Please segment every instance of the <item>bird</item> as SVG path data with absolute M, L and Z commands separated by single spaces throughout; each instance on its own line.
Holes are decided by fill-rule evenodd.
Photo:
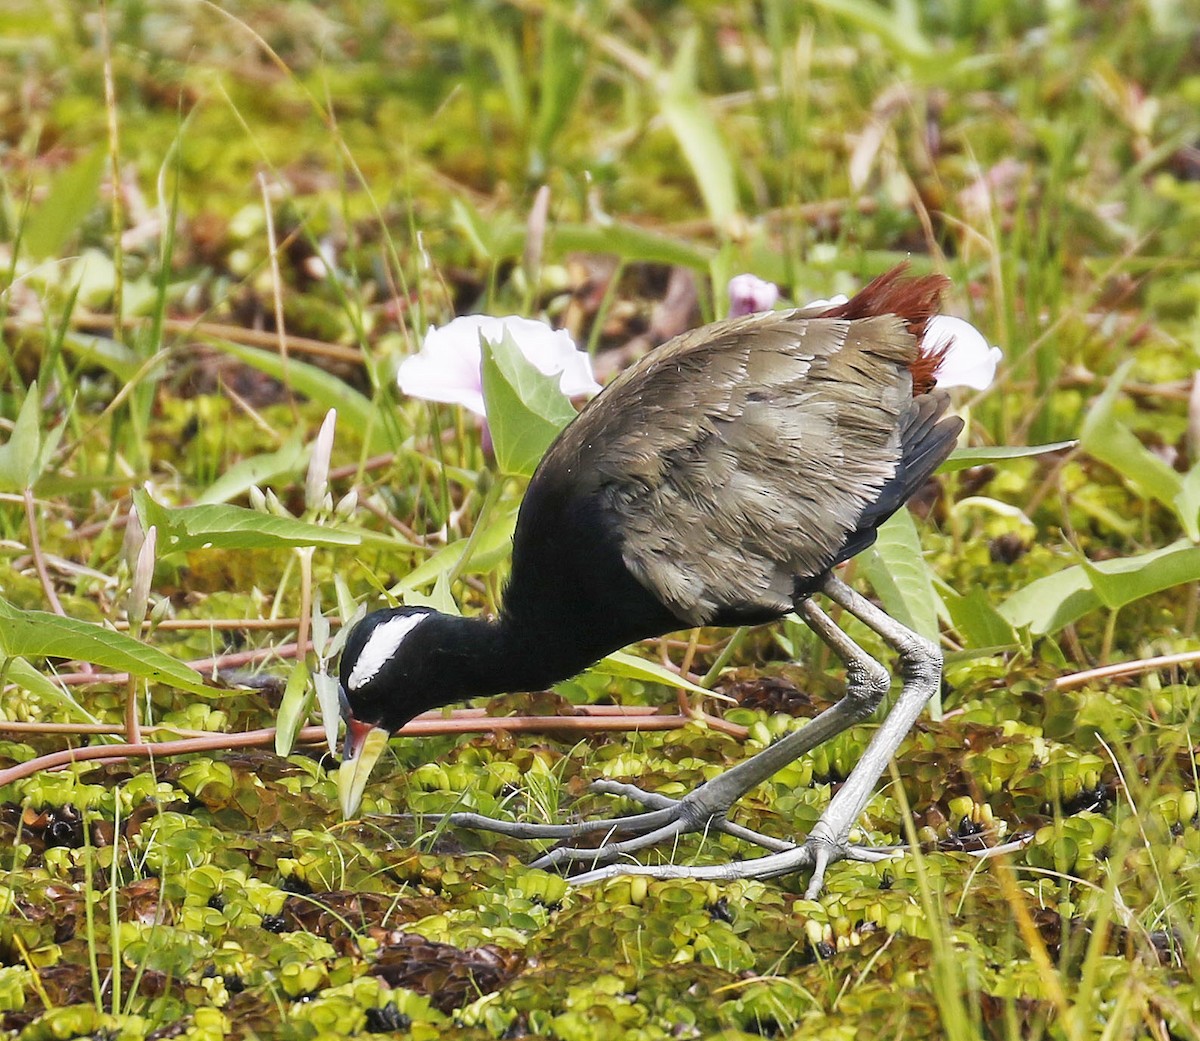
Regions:
M 846 665 L 844 697 L 797 730 L 676 799 L 611 781 L 594 782 L 592 789 L 632 799 L 645 810 L 622 817 L 555 825 L 501 821 L 469 813 L 450 814 L 450 823 L 561 843 L 533 863 L 541 867 L 587 866 L 570 877 L 579 884 L 628 873 L 721 880 L 811 872 L 807 894 L 819 895 L 829 866 L 843 859 L 880 860 L 896 851 L 851 845 L 849 836 L 880 776 L 941 681 L 942 656 L 938 645 L 899 623 L 837 576 L 836 567 L 874 544 L 879 526 L 906 503 L 953 450 L 963 426 L 934 380 L 949 345 L 928 343 L 925 333 L 949 281 L 942 275 L 909 276 L 903 265 L 875 278 L 848 301 L 753 313 L 685 332 L 647 353 L 608 384 L 559 434 L 538 465 L 524 496 L 514 531 L 511 570 L 496 617 L 457 617 L 414 605 L 377 610 L 358 623 L 344 644 L 339 671 L 341 710 L 347 726 L 342 769 L 357 778 L 343 789 L 343 813 L 353 815 L 383 739 L 426 710 L 501 693 L 546 689 L 631 643 L 690 628 L 758 625 L 795 612 Z M 862 755 L 807 837 L 795 844 L 752 831 L 727 818 L 738 799 L 798 757 L 873 714 L 892 685 L 888 670 L 849 638 L 816 602 L 818 593 L 863 622 L 897 652 L 902 689 Z M 713 866 L 628 863 L 634 853 L 681 834 L 705 829 L 726 832 L 764 848 L 762 854 Z M 597 832 L 607 840 L 599 847 L 572 843 Z

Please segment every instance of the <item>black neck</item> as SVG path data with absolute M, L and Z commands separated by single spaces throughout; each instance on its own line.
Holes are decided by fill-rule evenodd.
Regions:
M 438 651 L 432 664 L 438 671 L 439 700 L 445 705 L 474 697 L 486 697 L 504 693 L 540 690 L 575 675 L 612 649 L 584 647 L 570 632 L 561 642 L 555 638 L 560 630 L 543 628 L 535 631 L 511 623 L 504 619 L 494 620 L 481 617 L 442 617 L 437 620 L 441 630 Z

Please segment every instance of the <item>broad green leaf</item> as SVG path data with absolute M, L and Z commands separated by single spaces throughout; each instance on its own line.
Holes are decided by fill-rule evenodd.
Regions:
M 1028 627 L 1034 635 L 1051 634 L 1101 606 L 1101 601 L 1092 588 L 1088 575 L 1082 567 L 1072 566 L 1054 574 L 1035 581 L 1011 596 L 998 607 L 999 614 L 1017 629 Z
M 526 359 L 507 331 L 502 341 L 494 344 L 484 340 L 482 374 L 488 424 L 491 432 L 497 464 L 503 474 L 530 477 L 546 450 L 564 427 L 576 416 L 576 412 L 560 389 L 558 375 L 546 376 Z
M 871 551 L 859 558 L 865 564 L 866 574 L 889 613 L 919 634 L 935 642 L 939 639 L 938 610 L 939 604 L 928 567 L 923 556 L 918 533 L 911 514 L 905 509 L 901 509 L 878 528 L 878 539 Z
M 1053 633 L 1091 611 L 1104 607 L 1116 609 L 1134 601 L 1180 584 L 1200 580 L 1200 548 L 1187 541 L 1181 540 L 1160 550 L 1124 558 L 1075 565 L 1034 582 L 1008 599 L 999 608 L 999 613 L 1015 627 L 1027 627 L 1036 635 Z
M 1200 580 L 1200 548 L 1185 539 L 1150 553 L 1079 565 L 1086 569 L 1093 589 L 1105 606 L 1115 609 L 1171 587 Z
M 154 501 L 144 490 L 138 489 L 132 495 L 144 528 L 154 525 L 158 527 L 160 553 L 183 552 L 201 548 L 240 549 L 271 549 L 311 546 L 352 546 L 361 544 L 362 540 L 358 534 L 225 504 L 214 504 L 169 508 Z
M 107 153 L 103 147 L 96 147 L 55 177 L 45 198 L 28 214 L 22 236 L 22 247 L 28 255 L 38 260 L 59 256 L 68 241 L 78 230 L 96 203 Z
M 68 688 L 60 686 L 47 676 L 35 668 L 22 657 L 18 656 L 6 659 L 0 666 L 0 672 L 4 677 L 4 682 L 10 682 L 38 696 L 43 702 L 60 706 L 85 722 L 98 724 L 99 720 L 84 708 L 72 697 Z
M 588 671 L 618 678 L 632 679 L 660 684 L 725 701 L 734 702 L 732 698 L 697 685 L 657 663 L 619 650 L 609 655 L 591 667 Z
M 889 614 L 898 621 L 936 644 L 940 640 L 939 617 L 939 598 L 934 589 L 930 572 L 922 553 L 919 536 L 911 514 L 905 509 L 901 509 L 879 527 L 877 540 L 871 550 L 859 557 L 865 574 Z M 941 690 L 935 692 L 929 704 L 932 719 L 941 719 Z
M 1001 447 L 983 447 L 956 449 L 938 469 L 938 473 L 949 473 L 972 467 L 1003 462 L 1014 459 L 1031 457 L 1074 448 L 1080 443 L 1074 440 L 1031 446 Z
M 1019 641 L 1013 627 L 992 603 L 986 591 L 981 586 L 973 586 L 966 595 L 943 592 L 942 597 L 955 628 L 971 648 L 978 649 L 1014 645 Z
M 23 611 L 0 597 L 0 655 L 31 658 L 52 657 L 83 661 L 159 683 L 167 684 L 196 694 L 211 695 L 220 693 L 207 687 L 196 672 L 174 658 L 129 636 L 89 623 L 41 611 Z
M 341 379 L 318 367 L 289 357 L 286 361 L 277 353 L 246 346 L 216 337 L 206 336 L 206 342 L 282 382 L 291 389 L 322 405 L 326 410 L 335 408 L 342 419 L 368 440 L 369 450 L 374 453 L 393 451 L 397 446 L 391 443 L 384 425 L 377 420 L 372 402 Z
M 459 573 L 486 573 L 506 559 L 511 551 L 511 541 L 517 518 L 517 510 L 514 504 L 510 509 L 496 513 L 488 523 L 486 529 L 475 538 L 470 561 L 463 567 L 459 563 L 470 539 L 460 539 L 442 548 L 403 578 L 394 588 L 393 593 L 404 595 L 405 591 L 418 589 L 457 569 Z
M 277 451 L 258 455 L 241 460 L 234 464 L 197 499 L 197 505 L 223 503 L 247 492 L 252 485 L 262 486 L 280 477 L 299 475 L 307 460 L 310 448 L 304 444 L 301 432 L 297 430 L 289 440 Z
M 1147 449 L 1129 429 L 1114 418 L 1116 398 L 1133 365 L 1130 359 L 1114 373 L 1104 391 L 1091 406 L 1081 430 L 1080 444 L 1089 454 L 1112 468 L 1145 498 L 1153 498 L 1175 512 L 1182 490 L 1182 478 L 1163 460 Z
M 37 385 L 35 381 L 29 388 L 7 443 L 0 445 L 0 491 L 17 493 L 33 486 L 36 480 L 41 444 L 41 415 Z
M 698 90 L 696 65 L 699 35 L 693 28 L 685 34 L 669 74 L 661 75 L 658 87 L 661 114 L 674 135 L 698 185 L 709 216 L 722 236 L 730 233 L 738 212 L 737 185 L 734 164 L 704 98 Z
M 276 715 L 275 751 L 277 755 L 286 756 L 291 753 L 296 738 L 308 715 L 313 695 L 313 689 L 309 681 L 309 671 L 305 662 L 300 659 L 293 663 L 283 697 Z

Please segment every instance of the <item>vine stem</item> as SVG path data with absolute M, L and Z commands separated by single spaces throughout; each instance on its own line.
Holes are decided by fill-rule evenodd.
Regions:
M 678 715 L 656 715 L 612 714 L 608 715 L 490 717 L 479 715 L 446 718 L 435 715 L 416 719 L 407 724 L 400 733 L 406 736 L 426 736 L 462 733 L 505 731 L 516 733 L 590 733 L 620 731 L 660 731 L 680 728 L 694 722 L 691 718 Z M 0 771 L 0 787 L 43 771 L 59 769 L 90 760 L 112 762 L 132 758 L 152 758 L 251 747 L 274 747 L 275 727 L 236 734 L 221 734 L 150 743 L 98 745 L 49 753 Z M 320 745 L 326 741 L 324 726 L 307 726 L 297 736 L 297 744 Z M 727 732 L 744 737 L 745 728 L 720 721 Z

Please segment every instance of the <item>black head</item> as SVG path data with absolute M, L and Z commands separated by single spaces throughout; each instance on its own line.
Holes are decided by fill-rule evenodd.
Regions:
M 378 726 L 393 733 L 422 711 L 448 703 L 439 693 L 438 661 L 442 656 L 445 634 L 443 622 L 456 620 L 427 608 L 399 607 L 376 611 L 364 618 L 350 634 L 340 660 L 339 677 L 349 710 L 356 722 Z

